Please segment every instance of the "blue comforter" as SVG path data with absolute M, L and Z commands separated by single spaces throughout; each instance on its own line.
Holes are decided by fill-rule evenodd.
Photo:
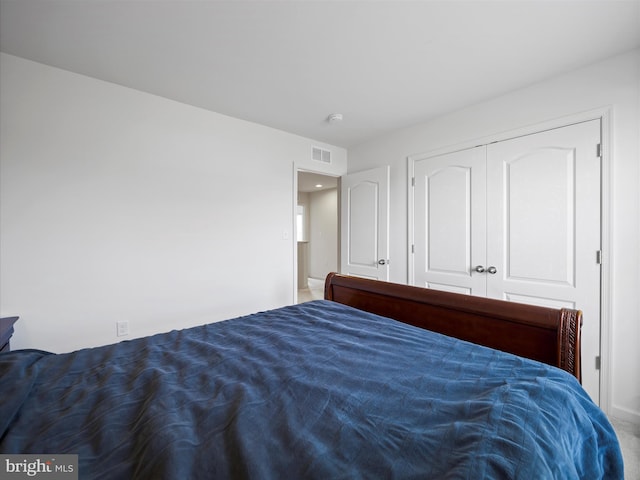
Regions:
M 331 302 L 315 301 L 208 325 L 66 354 L 24 350 L 0 355 L 0 453 L 78 453 L 80 478 L 198 479 L 203 478 L 306 479 L 436 478 L 479 479 L 624 478 L 618 440 L 605 416 L 571 375 L 553 367 L 437 334 Z

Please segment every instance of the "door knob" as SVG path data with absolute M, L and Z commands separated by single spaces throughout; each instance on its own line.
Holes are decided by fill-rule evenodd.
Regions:
M 485 268 L 481 265 L 479 265 L 475 267 L 475 271 L 479 273 L 481 273 L 485 272 Z
M 378 264 L 381 265 L 385 265 L 389 263 L 389 261 L 384 259 L 380 259 L 379 261 L 378 259 Z
M 497 271 L 496 267 L 492 266 L 490 266 L 487 270 L 488 273 L 491 274 L 496 274 L 497 272 Z

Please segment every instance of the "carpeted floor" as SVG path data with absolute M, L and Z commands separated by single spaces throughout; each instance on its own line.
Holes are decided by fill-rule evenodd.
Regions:
M 635 424 L 630 422 L 614 418 L 611 418 L 610 420 L 615 430 L 621 445 L 623 455 L 625 470 L 625 479 L 630 480 L 636 480 L 640 479 L 640 425 Z

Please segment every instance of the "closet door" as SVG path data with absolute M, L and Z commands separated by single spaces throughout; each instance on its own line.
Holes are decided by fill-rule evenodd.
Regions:
M 486 182 L 485 147 L 479 147 L 417 161 L 414 165 L 414 275 L 413 284 L 420 286 L 453 292 L 486 296 L 486 274 L 475 270 L 484 270 L 486 255 L 485 231 L 486 227 L 485 212 L 485 188 Z
M 600 159 L 597 152 L 600 141 L 600 122 L 596 120 L 487 145 L 487 296 L 525 303 L 556 307 L 565 306 L 582 310 L 584 315 L 582 339 L 582 385 L 598 403 L 599 372 L 596 368 L 596 359 L 599 355 L 600 321 L 600 267 L 599 263 L 601 210 L 600 189 Z
M 410 283 L 425 287 L 558 308 L 563 307 L 582 309 L 584 316 L 582 335 L 582 384 L 594 400 L 599 403 L 599 372 L 596 359 L 599 355 L 600 329 L 600 267 L 599 260 L 601 231 L 600 160 L 597 152 L 600 141 L 600 120 L 595 120 L 452 153 L 414 161 L 414 191 L 412 224 L 414 231 L 412 269 L 414 273 Z

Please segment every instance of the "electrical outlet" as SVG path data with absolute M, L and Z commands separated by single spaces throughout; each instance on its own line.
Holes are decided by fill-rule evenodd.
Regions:
M 118 321 L 116 322 L 117 330 L 117 336 L 127 336 L 129 333 L 129 325 L 128 321 Z

